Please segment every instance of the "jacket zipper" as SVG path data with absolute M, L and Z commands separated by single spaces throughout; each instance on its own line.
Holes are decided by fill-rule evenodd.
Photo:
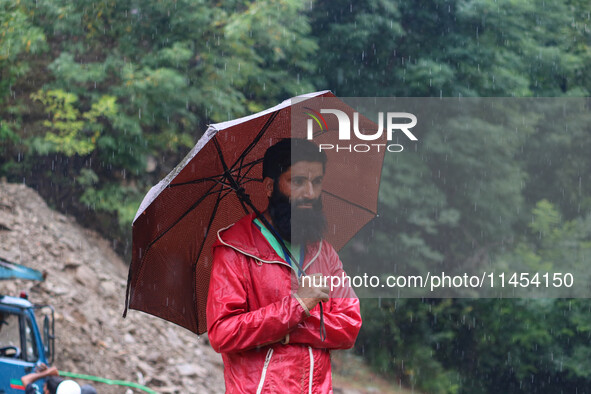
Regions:
M 309 262 L 304 268 L 303 266 L 304 273 L 306 269 L 316 260 L 320 253 L 322 248 L 323 243 L 322 239 L 319 244 L 319 246 L 318 250 L 316 254 Z
M 256 393 L 259 394 L 261 393 L 263 388 L 267 370 L 273 353 L 273 348 L 269 348 L 269 349 L 266 356 L 260 380 Z
M 314 360 L 312 348 L 309 345 L 308 347 L 310 359 L 310 365 L 309 384 L 309 394 L 312 394 L 313 378 L 314 364 Z

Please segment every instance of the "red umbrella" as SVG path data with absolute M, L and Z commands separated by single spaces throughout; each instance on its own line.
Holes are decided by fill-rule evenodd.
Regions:
M 128 308 L 139 310 L 168 320 L 199 334 L 206 332 L 205 312 L 212 259 L 211 247 L 217 236 L 218 230 L 234 223 L 247 213 L 266 210 L 267 199 L 262 186 L 262 159 L 267 148 L 287 137 L 307 138 L 309 128 L 313 128 L 315 144 L 324 144 L 328 156 L 322 198 L 328 225 L 325 239 L 338 250 L 348 242 L 355 233 L 376 216 L 379 182 L 385 149 L 364 153 L 347 148 L 350 142 L 343 149 L 329 148 L 338 144 L 339 125 L 336 116 L 321 115 L 322 108 L 338 109 L 354 119 L 352 109 L 328 91 L 322 91 L 287 100 L 277 106 L 247 117 L 211 125 L 195 146 L 176 168 L 147 193 L 133 221 L 132 259 L 128 278 L 125 316 Z M 375 130 L 377 125 L 360 115 L 359 130 Z M 371 143 L 385 143 L 385 136 Z

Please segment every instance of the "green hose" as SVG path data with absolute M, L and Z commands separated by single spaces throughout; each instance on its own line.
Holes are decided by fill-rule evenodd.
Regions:
M 132 382 L 117 380 L 113 380 L 94 376 L 74 373 L 62 371 L 59 371 L 59 375 L 61 376 L 92 381 L 103 383 L 110 385 L 117 385 L 130 387 L 138 389 L 146 392 L 152 394 L 157 394 L 157 392 L 145 386 Z

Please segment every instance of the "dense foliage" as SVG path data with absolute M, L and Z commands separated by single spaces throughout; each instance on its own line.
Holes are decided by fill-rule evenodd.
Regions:
M 591 5 L 579 0 L 439 0 L 423 1 L 373 0 L 237 0 L 222 2 L 203 0 L 103 0 L 1 1 L 0 9 L 0 177 L 34 186 L 54 207 L 75 214 L 79 220 L 108 234 L 121 253 L 127 253 L 130 223 L 144 193 L 182 158 L 209 124 L 254 112 L 299 93 L 329 88 L 339 96 L 520 97 L 588 96 L 591 89 Z M 456 125 L 448 135 L 433 133 L 421 137 L 419 153 L 410 153 L 385 163 L 380 200 L 381 217 L 396 217 L 396 228 L 384 227 L 379 220 L 370 227 L 373 258 L 387 261 L 392 255 L 417 268 L 431 262 L 496 260 L 512 266 L 545 267 L 559 261 L 575 264 L 589 262 L 591 247 L 591 136 L 585 116 L 572 121 L 567 132 L 552 132 L 536 126 L 544 118 L 528 119 L 516 135 L 511 127 Z M 364 325 L 356 348 L 380 371 L 422 391 L 435 393 L 550 392 L 577 392 L 591 385 L 591 306 L 585 299 L 486 299 L 384 299 L 363 301 Z M 482 132 L 494 136 L 482 144 Z

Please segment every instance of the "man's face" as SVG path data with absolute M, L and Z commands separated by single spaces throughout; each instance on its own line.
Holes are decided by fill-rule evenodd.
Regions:
M 277 181 L 273 182 L 269 177 L 266 181 L 266 185 L 269 198 L 269 211 L 274 227 L 283 238 L 293 243 L 303 245 L 316 242 L 321 240 L 326 226 L 326 220 L 322 210 L 322 203 L 321 198 L 323 175 L 323 165 L 319 162 L 300 161 L 294 164 L 288 170 L 281 174 Z
M 300 161 L 291 166 L 287 171 L 280 175 L 278 183 L 279 191 L 283 194 L 288 197 L 295 208 L 306 209 L 312 209 L 312 202 L 317 201 L 320 196 L 322 189 L 323 176 L 324 176 L 322 163 L 305 161 Z

